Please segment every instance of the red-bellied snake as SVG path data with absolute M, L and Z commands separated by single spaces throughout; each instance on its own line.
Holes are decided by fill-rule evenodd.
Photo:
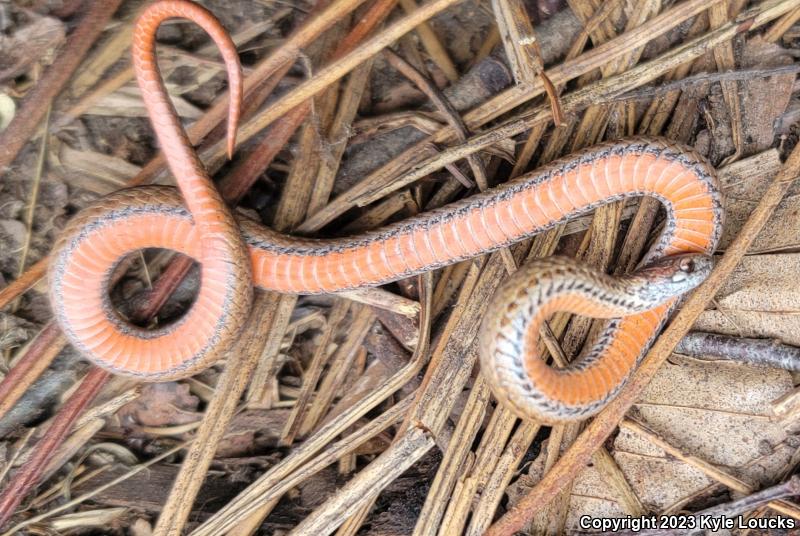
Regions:
M 123 190 L 106 197 L 73 218 L 57 244 L 50 267 L 49 282 L 54 313 L 68 338 L 91 361 L 114 372 L 159 381 L 189 376 L 212 364 L 230 348 L 248 314 L 253 286 L 285 293 L 313 294 L 380 285 L 501 248 L 616 200 L 645 195 L 657 197 L 666 208 L 666 225 L 634 275 L 614 279 L 563 259 L 549 259 L 527 264 L 505 282 L 490 305 L 480 335 L 482 369 L 499 400 L 511 405 L 521 416 L 553 421 L 585 418 L 598 410 L 619 390 L 660 329 L 681 294 L 696 286 L 710 271 L 710 256 L 720 238 L 723 212 L 713 170 L 691 149 L 662 140 L 642 138 L 603 144 L 567 157 L 491 190 L 357 237 L 313 240 L 279 234 L 251 220 L 233 215 L 223 202 L 189 142 L 163 84 L 155 58 L 155 33 L 163 20 L 185 17 L 207 30 L 222 52 L 230 82 L 228 149 L 232 154 L 241 98 L 241 73 L 235 48 L 223 27 L 208 11 L 185 0 L 165 0 L 147 7 L 135 26 L 132 50 L 137 79 L 157 137 L 179 188 L 149 186 Z M 109 291 L 113 271 L 125 256 L 143 248 L 164 248 L 179 251 L 201 262 L 201 285 L 195 302 L 180 320 L 152 331 L 129 324 L 111 305 Z M 585 357 L 566 369 L 551 369 L 536 353 L 539 324 L 556 310 L 614 319 Z

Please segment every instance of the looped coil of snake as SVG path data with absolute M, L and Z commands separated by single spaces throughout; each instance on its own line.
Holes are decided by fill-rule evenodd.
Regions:
M 211 365 L 229 351 L 249 312 L 254 286 L 278 292 L 304 294 L 329 293 L 384 284 L 503 248 L 613 201 L 640 196 L 655 196 L 667 209 L 664 229 L 633 274 L 614 278 L 559 257 L 528 262 L 503 283 L 488 307 L 479 335 L 481 369 L 497 398 L 522 417 L 551 422 L 585 419 L 601 410 L 622 387 L 683 295 L 697 285 L 711 272 L 711 257 L 721 234 L 723 211 L 713 169 L 691 149 L 665 140 L 641 138 L 602 144 L 572 155 L 481 194 L 356 237 L 333 239 L 305 239 L 279 234 L 231 211 L 225 204 L 190 143 L 166 91 L 155 59 L 156 31 L 163 20 L 185 18 L 204 28 L 220 49 L 228 72 L 230 95 L 227 142 L 229 157 L 233 152 L 242 94 L 242 75 L 235 46 L 221 24 L 207 10 L 185 0 L 164 0 L 147 7 L 135 26 L 132 49 L 136 77 L 154 129 L 179 190 L 157 186 L 129 188 L 103 198 L 71 220 L 57 244 L 49 270 L 49 287 L 55 316 L 72 344 L 94 363 L 113 372 L 152 381 L 185 378 Z M 201 285 L 195 302 L 182 318 L 164 327 L 149 330 L 130 324 L 112 306 L 108 292 L 114 270 L 126 255 L 144 248 L 163 248 L 178 251 L 200 261 Z M 537 351 L 540 326 L 556 310 L 612 320 L 589 351 L 565 369 L 546 365 Z

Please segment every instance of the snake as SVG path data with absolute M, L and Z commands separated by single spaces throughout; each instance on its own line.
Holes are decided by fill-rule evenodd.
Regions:
M 186 0 L 163 0 L 145 7 L 135 24 L 132 42 L 133 67 L 147 112 L 177 187 L 141 186 L 120 190 L 100 199 L 70 219 L 56 243 L 47 274 L 53 314 L 71 344 L 91 362 L 114 373 L 153 382 L 186 378 L 220 360 L 234 345 L 249 313 L 254 287 L 290 294 L 324 294 L 382 285 L 498 250 L 616 201 L 650 195 L 660 201 L 666 211 L 662 230 L 632 274 L 616 278 L 557 256 L 523 265 L 498 288 L 477 335 L 481 368 L 497 400 L 521 416 L 551 422 L 583 419 L 596 413 L 620 390 L 683 296 L 707 277 L 723 223 L 722 199 L 713 167 L 689 147 L 660 138 L 633 138 L 603 143 L 576 153 L 480 193 L 357 236 L 330 238 L 305 238 L 277 232 L 227 207 L 188 139 L 166 89 L 156 59 L 156 31 L 166 19 L 190 19 L 206 31 L 221 51 L 229 80 L 227 150 L 232 156 L 242 97 L 242 73 L 235 47 L 223 26 L 208 10 Z M 177 251 L 194 259 L 200 264 L 200 283 L 196 298 L 182 317 L 151 329 L 132 324 L 113 305 L 108 290 L 125 258 L 148 247 Z M 613 319 L 586 353 L 564 369 L 547 365 L 538 352 L 539 327 L 555 310 Z

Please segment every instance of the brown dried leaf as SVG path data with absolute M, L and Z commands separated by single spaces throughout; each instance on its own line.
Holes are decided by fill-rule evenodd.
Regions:
M 793 91 L 795 75 L 789 74 L 764 78 L 754 78 L 743 83 L 742 100 L 742 128 L 743 152 L 747 155 L 772 147 L 775 135 L 774 123 L 786 110 Z M 758 36 L 748 40 L 742 51 L 741 68 L 766 68 L 792 64 L 794 60 L 784 48 L 774 43 L 763 42 Z
M 172 382 L 146 384 L 138 399 L 120 409 L 117 415 L 123 425 L 134 425 L 156 427 L 181 425 L 198 421 L 202 415 L 196 411 L 200 400 L 196 397 L 191 395 L 187 384 Z
M 65 30 L 64 25 L 60 20 L 50 17 L 36 17 L 27 25 L 20 28 L 11 36 L 0 35 L 0 80 L 7 80 L 18 76 L 26 71 L 33 63 L 42 61 L 46 57 L 65 40 Z
M 703 313 L 696 324 L 694 329 L 747 337 L 766 337 L 780 339 L 787 344 L 800 345 L 800 292 L 796 284 L 798 271 L 800 267 L 800 254 L 785 254 L 759 255 L 745 257 L 734 273 L 721 290 L 716 299 L 717 308 Z
M 762 483 L 774 481 L 790 460 L 794 449 L 787 444 L 785 431 L 781 425 L 770 420 L 771 401 L 792 389 L 791 375 L 786 371 L 744 366 L 732 363 L 710 363 L 686 360 L 674 355 L 674 362 L 665 364 L 648 388 L 632 415 L 677 449 L 713 464 L 757 487 Z M 652 511 L 661 511 L 715 483 L 698 469 L 669 455 L 645 439 L 623 428 L 615 440 L 613 456 L 638 497 Z M 623 517 L 628 514 L 619 504 L 613 490 L 602 478 L 598 470 L 590 465 L 575 481 L 571 496 L 567 525 L 568 530 L 578 530 L 580 516 Z M 541 478 L 545 455 L 540 455 L 526 474 L 508 489 L 511 503 Z
M 115 117 L 147 117 L 147 113 L 138 89 L 131 86 L 122 88 L 102 98 L 84 113 L 88 115 L 95 115 Z M 203 112 L 183 98 L 175 95 L 171 90 L 171 99 L 180 117 L 193 120 L 199 118 Z
M 643 421 L 675 446 L 713 463 L 735 468 L 743 465 L 763 454 L 758 444 L 760 440 L 767 440 L 775 446 L 785 439 L 784 431 L 770 422 L 771 401 L 789 391 L 793 385 L 790 373 L 782 370 L 728 363 L 710 363 L 680 358 L 676 355 L 661 370 L 648 387 L 637 406 L 636 420 Z M 624 451 L 632 449 L 630 441 L 618 438 L 615 447 Z
M 238 413 L 232 420 L 225 435 L 219 444 L 216 454 L 216 458 L 228 458 L 239 457 L 257 454 L 268 447 L 276 447 L 285 423 L 290 413 L 290 409 L 254 409 Z
M 748 156 L 772 147 L 775 136 L 774 124 L 787 109 L 793 90 L 795 74 L 766 77 L 757 77 L 732 83 L 737 90 L 738 105 L 736 111 L 729 110 L 728 98 L 723 98 L 723 88 L 718 84 L 712 84 L 706 101 L 709 105 L 705 111 L 706 121 L 712 144 L 710 155 L 713 163 L 717 164 L 726 157 L 733 155 L 736 149 L 734 141 L 736 128 L 741 128 L 741 155 Z M 738 63 L 741 69 L 778 67 L 793 64 L 793 58 L 778 44 L 764 42 L 757 38 L 752 38 L 743 46 Z M 737 123 L 732 123 L 732 113 L 738 113 Z
M 51 160 L 58 162 L 57 170 L 70 185 L 76 186 L 101 195 L 106 195 L 126 186 L 128 181 L 140 171 L 139 167 L 121 158 L 92 151 L 84 151 L 73 149 L 66 144 L 62 144 L 57 157 L 51 153 Z
M 778 151 L 770 149 L 721 169 L 719 173 L 721 187 L 724 194 L 725 224 L 719 248 L 725 250 L 732 240 L 739 232 L 743 224 L 755 208 L 768 184 L 780 168 L 781 164 Z M 780 204 L 750 249 L 750 253 L 760 253 L 778 251 L 796 248 L 800 241 L 800 186 L 795 185 Z

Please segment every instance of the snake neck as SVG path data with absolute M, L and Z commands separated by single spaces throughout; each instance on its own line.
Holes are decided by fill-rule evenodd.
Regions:
M 480 333 L 481 357 L 485 372 L 496 375 L 498 364 L 501 368 L 499 376 L 501 388 L 512 377 L 514 388 L 504 389 L 500 395 L 523 417 L 534 417 L 545 422 L 558 422 L 588 416 L 613 396 L 629 375 L 640 355 L 633 347 L 643 347 L 645 340 L 635 341 L 620 333 L 616 319 L 604 330 L 594 345 L 573 362 L 559 368 L 547 364 L 542 355 L 541 333 L 546 321 L 556 313 L 565 313 L 600 319 L 615 319 L 641 313 L 656 315 L 671 304 L 662 301 L 647 303 L 635 294 L 644 277 L 636 275 L 616 279 L 577 264 L 574 260 L 556 257 L 527 263 L 501 286 L 489 305 Z

